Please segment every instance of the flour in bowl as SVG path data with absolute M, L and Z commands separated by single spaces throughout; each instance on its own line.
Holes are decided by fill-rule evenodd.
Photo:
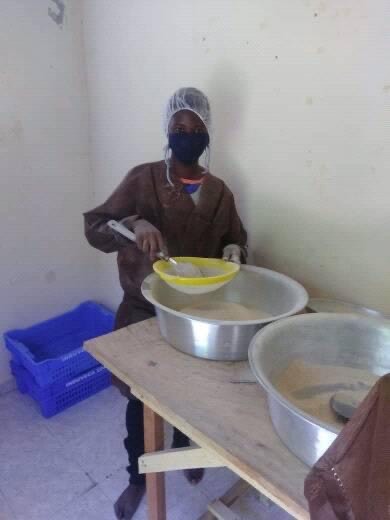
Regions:
M 225 273 L 223 270 L 217 267 L 203 266 L 201 268 L 191 263 L 187 262 L 177 262 L 177 265 L 170 265 L 166 272 L 171 275 L 189 278 L 212 277 L 224 275 Z
M 180 311 L 191 316 L 207 319 L 223 321 L 238 321 L 261 320 L 269 317 L 271 315 L 253 307 L 248 307 L 237 303 L 222 301 L 212 301 L 210 302 L 204 302 L 184 307 Z
M 367 370 L 349 367 L 313 364 L 297 359 L 292 362 L 280 376 L 275 385 L 278 391 L 292 403 L 307 414 L 341 429 L 345 422 L 331 409 L 330 400 L 335 393 L 341 390 L 364 390 L 368 393 L 379 377 Z

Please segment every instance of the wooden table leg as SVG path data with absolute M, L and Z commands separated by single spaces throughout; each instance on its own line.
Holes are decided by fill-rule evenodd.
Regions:
M 151 473 L 146 475 L 147 498 L 148 510 L 148 516 L 149 520 L 166 520 L 165 484 L 165 475 L 162 473 Z M 164 420 L 144 404 L 144 429 L 145 451 L 146 453 L 158 451 L 164 449 Z

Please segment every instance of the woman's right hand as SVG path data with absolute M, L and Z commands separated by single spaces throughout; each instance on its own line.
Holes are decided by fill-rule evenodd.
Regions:
M 157 254 L 160 252 L 165 252 L 165 246 L 164 241 L 160 232 L 157 228 L 147 221 L 142 219 L 134 222 L 132 226 L 134 232 L 136 236 L 136 242 L 139 249 L 149 256 L 150 260 L 154 261 L 158 258 Z

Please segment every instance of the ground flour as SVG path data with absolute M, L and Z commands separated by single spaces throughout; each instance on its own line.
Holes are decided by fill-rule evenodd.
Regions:
M 203 302 L 182 308 L 179 310 L 183 313 L 196 317 L 215 320 L 228 321 L 235 321 L 258 320 L 264 319 L 270 316 L 270 315 L 258 309 L 244 306 L 244 305 L 231 302 L 218 301 Z
M 279 391 L 283 395 L 300 409 L 316 418 L 340 428 L 345 424 L 344 420 L 338 417 L 332 409 L 330 405 L 330 399 L 336 391 L 345 390 L 367 390 L 367 394 L 369 389 L 373 386 L 379 377 L 366 370 L 338 366 L 310 364 L 301 360 L 295 360 L 288 367 L 281 375 L 276 383 L 276 387 Z

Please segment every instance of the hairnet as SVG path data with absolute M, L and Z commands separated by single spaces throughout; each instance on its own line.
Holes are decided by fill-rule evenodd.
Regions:
M 168 102 L 165 113 L 164 122 L 164 129 L 167 136 L 169 132 L 169 125 L 172 118 L 176 113 L 182 110 L 188 110 L 193 112 L 201 119 L 209 134 L 211 129 L 211 117 L 209 101 L 205 94 L 196 88 L 187 87 L 178 89 L 171 97 Z

